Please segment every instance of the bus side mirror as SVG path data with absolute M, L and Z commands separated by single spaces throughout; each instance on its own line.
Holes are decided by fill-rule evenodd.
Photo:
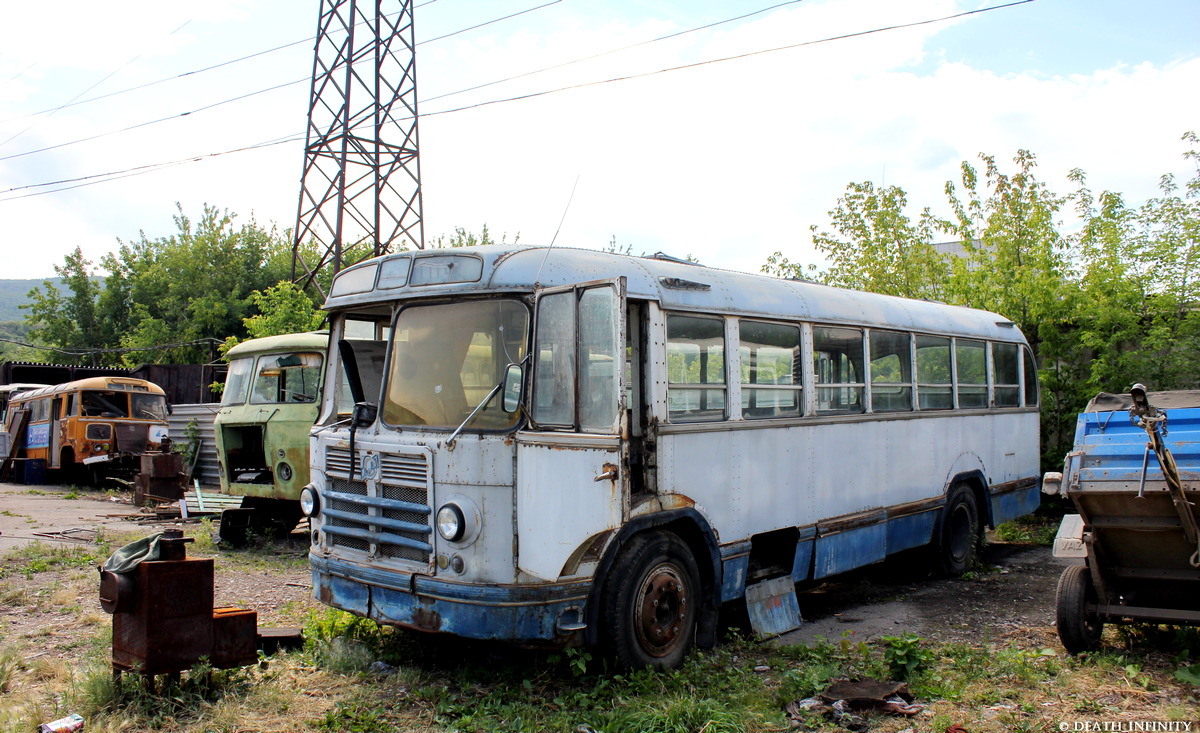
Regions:
M 503 387 L 501 408 L 506 413 L 515 413 L 519 408 L 523 378 L 523 367 L 519 364 L 508 364 L 506 371 Z
M 365 402 L 359 402 L 354 405 L 352 415 L 352 426 L 356 428 L 359 427 L 368 427 L 374 424 L 377 414 L 377 406 L 373 404 Z

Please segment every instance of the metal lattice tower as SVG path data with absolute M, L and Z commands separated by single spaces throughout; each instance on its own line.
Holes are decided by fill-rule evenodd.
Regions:
M 293 254 L 292 279 L 303 286 L 314 284 L 317 273 L 327 266 L 337 273 L 350 252 L 354 261 L 368 250 L 372 256 L 424 245 L 418 153 L 416 73 L 413 22 L 413 0 L 322 0 L 315 50 L 304 161 Z M 303 257 L 303 245 L 310 239 L 318 245 L 316 256 Z

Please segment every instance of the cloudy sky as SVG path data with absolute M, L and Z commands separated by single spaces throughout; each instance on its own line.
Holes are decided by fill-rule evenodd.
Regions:
M 943 184 L 983 151 L 1007 162 L 1022 147 L 1038 155 L 1040 177 L 1063 194 L 1068 170 L 1083 168 L 1094 190 L 1114 189 L 1136 204 L 1155 194 L 1162 173 L 1191 177 L 1180 135 L 1200 128 L 1200 4 L 1194 0 L 1036 0 L 1004 6 L 1006 0 L 557 0 L 417 0 L 418 79 L 425 232 L 427 240 L 461 227 L 534 244 L 549 242 L 567 210 L 557 244 L 691 255 L 709 265 L 755 271 L 778 249 L 795 261 L 814 261 L 809 226 L 827 226 L 827 213 L 849 182 L 866 180 L 905 188 L 914 207 L 944 208 Z M 47 277 L 77 245 L 94 261 L 124 240 L 171 235 L 176 201 L 193 217 L 207 203 L 286 228 L 295 222 L 318 0 L 124 0 L 118 3 L 65 0 L 52 4 L 8 3 L 0 41 L 0 278 Z M 614 53 L 606 52 L 711 24 L 708 28 Z M 587 84 L 518 101 L 473 105 Z M 522 78 L 463 93 L 454 92 L 517 75 Z M 439 38 L 526 9 L 515 17 Z

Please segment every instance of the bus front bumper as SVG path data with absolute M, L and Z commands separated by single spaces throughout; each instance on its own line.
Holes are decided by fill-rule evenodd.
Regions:
M 446 580 L 423 574 L 381 569 L 309 553 L 314 597 L 328 605 L 375 620 L 379 623 L 435 633 L 446 633 L 468 638 L 503 640 L 550 646 L 566 646 L 585 629 L 584 613 L 592 584 L 590 580 L 556 583 L 499 585 Z

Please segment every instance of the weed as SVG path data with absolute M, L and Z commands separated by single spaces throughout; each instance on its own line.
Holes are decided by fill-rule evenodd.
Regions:
M 1030 544 L 1042 546 L 1052 546 L 1061 518 L 1035 515 L 1029 515 L 998 525 L 995 530 L 995 537 L 998 541 L 1020 544 Z
M 0 578 L 5 577 L 15 572 L 24 574 L 27 578 L 31 578 L 36 574 L 52 570 L 67 568 L 82 568 L 97 564 L 101 559 L 87 547 L 79 546 L 58 547 L 39 542 L 35 542 L 8 553 L 4 558 L 10 562 L 0 566 Z
M 47 492 L 41 490 L 35 489 L 30 489 L 24 493 L 30 495 L 39 496 L 43 496 L 47 495 Z
M 884 658 L 894 679 L 908 680 L 916 673 L 926 669 L 934 660 L 934 654 L 929 650 L 921 647 L 921 638 L 911 633 L 906 633 L 899 636 L 884 636 L 879 639 L 884 643 Z
M 1189 666 L 1182 667 L 1175 672 L 1173 678 L 1182 683 L 1200 687 L 1200 662 Z
M 20 666 L 20 657 L 16 650 L 8 647 L 0 648 L 0 693 L 8 692 L 9 687 L 14 677 Z
M 334 733 L 373 733 L 394 728 L 392 724 L 386 719 L 379 715 L 374 707 L 358 702 L 343 703 L 339 702 L 334 709 L 327 711 L 324 717 L 314 726 L 319 730 Z
M 643 733 L 647 731 L 660 731 L 664 733 L 692 733 L 699 730 L 708 733 L 740 733 L 748 728 L 747 713 L 730 706 L 728 702 L 708 698 L 699 699 L 683 696 L 671 696 L 644 707 L 640 706 L 614 711 L 602 724 L 602 729 L 608 733 Z
M 78 491 L 73 489 L 63 494 L 62 498 L 66 500 L 75 500 L 80 498 L 80 495 Z

